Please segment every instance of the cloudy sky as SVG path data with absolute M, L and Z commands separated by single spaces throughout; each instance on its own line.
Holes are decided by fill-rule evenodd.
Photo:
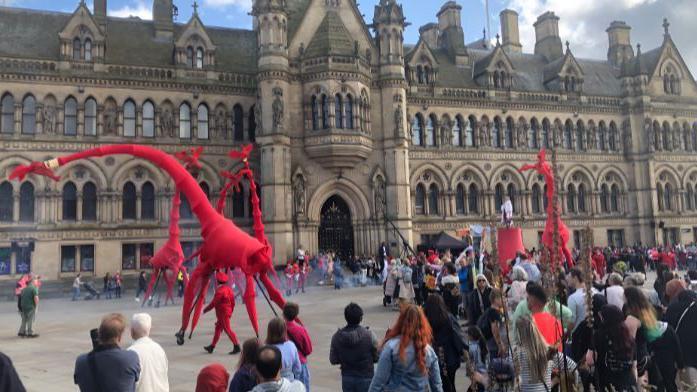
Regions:
M 607 38 L 605 30 L 612 20 L 625 20 L 632 28 L 631 37 L 633 46 L 641 42 L 644 52 L 661 44 L 663 37 L 662 19 L 669 18 L 671 35 L 694 74 L 697 69 L 697 40 L 690 39 L 690 31 L 694 31 L 695 0 L 585 0 L 581 1 L 561 0 L 490 0 L 489 11 L 492 35 L 499 31 L 498 13 L 505 8 L 512 8 L 520 14 L 521 39 L 525 51 L 532 51 L 534 47 L 534 31 L 532 26 L 538 15 L 548 10 L 554 11 L 560 18 L 560 34 L 563 41 L 568 40 L 575 55 L 581 57 L 606 58 Z M 204 22 L 209 25 L 245 28 L 251 28 L 251 19 L 248 15 L 253 0 L 199 0 L 199 12 Z M 435 15 L 444 1 L 432 0 L 402 0 L 407 19 L 412 25 L 407 28 L 406 41 L 414 44 L 418 38 L 418 26 L 437 20 Z M 486 24 L 484 0 L 458 0 L 463 6 L 462 18 L 467 42 L 482 38 L 482 31 Z M 146 19 L 151 18 L 152 0 L 108 0 L 109 14 L 116 16 L 136 16 Z M 80 0 L 0 0 L 1 5 L 72 12 Z M 193 0 L 174 0 L 179 10 L 178 21 L 185 22 L 191 14 Z M 380 0 L 358 0 L 362 12 L 371 21 L 374 6 Z

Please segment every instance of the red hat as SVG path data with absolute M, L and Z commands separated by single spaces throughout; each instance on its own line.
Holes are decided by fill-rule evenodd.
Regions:
M 195 392 L 214 392 L 225 391 L 227 387 L 229 379 L 229 374 L 223 365 L 219 363 L 215 363 L 208 365 L 201 370 L 197 378 L 197 382 Z
M 222 283 L 226 283 L 228 280 L 228 275 L 221 271 L 216 273 L 216 278 L 217 282 Z

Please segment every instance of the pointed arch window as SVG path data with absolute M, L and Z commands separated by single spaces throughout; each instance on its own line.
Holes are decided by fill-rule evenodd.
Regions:
M 193 47 L 187 47 L 186 54 L 186 64 L 189 68 L 193 68 L 194 66 L 194 51 Z
M 250 142 L 255 142 L 256 124 L 255 109 L 255 105 L 251 107 L 248 118 L 248 136 Z
M 463 137 L 462 132 L 462 122 L 460 116 L 456 116 L 454 121 L 453 124 L 451 132 L 452 132 L 452 145 L 455 146 L 461 146 L 462 144 Z
M 185 139 L 191 139 L 191 107 L 186 103 L 180 104 L 179 113 L 179 134 L 180 138 Z
M 25 222 L 33 222 L 34 220 L 35 199 L 34 194 L 34 187 L 32 183 L 28 182 L 24 182 L 20 188 L 20 204 L 19 217 L 20 221 Z
M 62 219 L 64 220 L 75 221 L 77 218 L 77 188 L 73 182 L 68 182 L 63 186 L 62 195 Z
M 585 137 L 585 128 L 582 122 L 580 120 L 577 124 L 576 129 L 576 149 L 577 151 L 581 151 L 585 150 L 585 145 L 584 141 Z
M 423 184 L 418 184 L 415 191 L 415 215 L 425 215 L 425 189 Z
M 321 98 L 322 121 L 322 128 L 324 129 L 328 129 L 329 127 L 329 105 L 328 98 L 327 96 L 323 94 Z
M 191 205 L 186 197 L 182 192 L 180 198 L 181 198 L 180 211 L 180 215 L 181 219 L 184 219 L 189 220 L 193 219 L 193 213 L 191 209 Z
M 142 111 L 143 111 L 142 118 L 143 116 L 142 125 L 142 132 L 144 137 L 149 137 L 151 138 L 155 136 L 155 112 L 153 103 L 150 101 L 146 101 L 143 105 Z
M 586 205 L 586 190 L 584 184 L 580 184 L 578 188 L 578 212 L 585 213 L 587 212 Z
M 608 213 L 609 211 L 609 203 L 610 193 L 607 185 L 603 184 L 601 188 L 600 200 L 601 208 L 601 212 L 604 213 Z
M 422 141 L 423 127 L 423 118 L 421 114 L 417 113 L 413 120 L 412 125 L 412 141 L 413 145 L 418 146 L 423 145 Z
M 92 59 L 92 42 L 88 37 L 85 41 L 84 46 L 84 60 L 87 61 L 91 61 Z
M 540 214 L 542 210 L 541 209 L 541 194 L 540 187 L 538 184 L 534 184 L 532 188 L 532 210 L 533 214 Z
M 141 191 L 141 218 L 147 220 L 155 220 L 155 192 L 154 187 L 152 183 L 148 181 L 143 184 Z
M 501 121 L 499 117 L 495 117 L 492 131 L 493 147 L 498 148 L 502 147 L 501 146 L 501 128 L 502 126 Z
M 335 106 L 335 128 L 340 129 L 344 128 L 343 127 L 343 100 L 340 94 L 336 94 L 334 102 Z
M 354 104 L 352 96 L 349 94 L 346 99 L 345 106 L 346 128 L 349 129 L 354 129 L 354 110 L 353 106 Z
M 311 99 L 311 108 L 312 114 L 311 112 L 312 120 L 312 129 L 314 130 L 318 130 L 319 128 L 319 104 L 316 96 L 313 95 Z
M 127 100 L 124 105 L 123 110 L 123 136 L 128 137 L 132 137 L 136 136 L 136 108 L 135 103 L 131 100 Z
M 466 199 L 465 188 L 463 184 L 458 184 L 456 190 L 456 213 L 459 215 L 464 215 L 465 213 L 465 207 Z
M 235 141 L 244 141 L 243 118 L 243 110 L 240 104 L 236 104 L 233 108 L 233 135 Z
M 514 184 L 510 183 L 507 186 L 507 195 L 508 197 L 511 201 L 513 208 L 514 214 L 516 210 L 516 190 Z
M 22 105 L 22 133 L 30 135 L 35 134 L 36 118 L 36 103 L 35 98 L 31 95 L 27 95 L 24 99 Z
M 245 214 L 245 207 L 244 190 L 240 189 L 239 191 L 235 190 L 232 195 L 232 210 L 233 218 L 244 218 Z
M 618 147 L 617 149 L 618 132 L 616 124 L 613 122 L 611 122 L 610 125 L 608 137 L 608 146 L 610 151 L 617 151 Z
M 532 119 L 530 123 L 530 127 L 528 131 L 528 147 L 532 149 L 537 149 L 539 148 L 539 144 L 537 135 L 539 127 L 539 125 L 536 119 Z
M 97 132 L 97 105 L 96 101 L 92 98 L 88 98 L 85 102 L 84 123 L 84 134 L 88 136 L 95 136 Z
M 671 137 L 671 133 L 669 124 L 667 122 L 663 124 L 662 134 L 663 144 L 664 151 L 665 150 L 671 150 L 672 148 Z
M 474 131 L 473 127 L 476 122 L 472 116 L 470 116 L 468 120 L 464 121 L 464 145 L 467 147 L 474 147 Z
M 204 52 L 203 48 L 200 47 L 196 49 L 196 68 L 198 69 L 202 69 L 204 64 Z
M 548 120 L 544 119 L 542 123 L 542 141 L 544 148 L 550 148 L 550 124 Z
M 425 145 L 429 147 L 435 146 L 435 122 L 434 115 L 430 115 L 432 116 L 427 117 L 426 121 L 425 130 L 424 137 L 425 135 Z
M 0 103 L 0 132 L 9 134 L 14 133 L 14 97 L 10 94 L 5 94 L 2 99 Z
M 439 211 L 439 190 L 436 184 L 432 184 L 429 186 L 428 199 L 428 215 L 438 215 Z
M 685 198 L 685 205 L 687 210 L 693 210 L 694 193 L 693 190 L 692 184 L 688 184 L 687 187 Z
M 620 193 L 619 188 L 617 184 L 613 184 L 611 188 L 610 203 L 610 208 L 612 212 L 619 212 L 620 202 Z
M 598 129 L 598 150 L 603 151 L 607 150 L 606 149 L 607 130 L 606 126 L 604 122 L 600 122 Z
M 505 136 L 504 138 L 505 148 L 513 148 L 513 136 L 515 125 L 513 119 L 509 117 L 506 120 Z
M 665 210 L 664 199 L 664 195 L 663 188 L 662 184 L 658 183 L 656 186 L 656 188 L 658 207 L 659 211 L 663 211 Z
M 479 214 L 479 208 L 478 202 L 479 192 L 478 188 L 476 184 L 472 183 L 469 187 L 467 192 L 468 204 L 468 214 Z
M 664 188 L 664 204 L 665 210 L 670 211 L 672 211 L 672 189 L 671 184 L 667 183 Z
M 81 42 L 79 38 L 75 38 L 73 41 L 73 48 L 72 46 L 73 53 L 72 58 L 73 56 L 73 60 L 81 60 L 81 52 L 82 46 Z
M 209 112 L 208 107 L 204 104 L 200 104 L 198 108 L 197 115 L 197 138 L 200 139 L 207 140 L 209 137 Z M 242 118 L 239 119 L 242 121 Z
M 4 181 L 0 186 L 0 222 L 12 222 L 14 218 L 13 209 L 14 204 L 13 195 L 13 188 L 10 182 Z
M 424 71 L 422 65 L 417 65 L 417 80 L 419 84 L 424 84 Z
M 543 187 L 542 202 L 543 208 L 546 212 L 548 206 L 547 191 L 547 187 L 546 183 Z
M 97 192 L 95 184 L 91 182 L 87 182 L 83 187 L 82 192 L 82 221 L 97 221 Z
M 564 147 L 569 150 L 573 150 L 573 144 L 572 140 L 573 136 L 573 124 L 569 121 L 568 120 L 565 124 L 564 131 Z
M 77 102 L 74 98 L 70 97 L 64 102 L 64 135 L 73 136 L 77 135 Z
M 574 185 L 573 184 L 569 184 L 567 188 L 567 208 L 568 212 L 573 213 L 577 212 L 576 211 L 576 190 Z
M 136 213 L 136 204 L 137 200 L 136 189 L 135 185 L 130 181 L 123 185 L 122 194 L 122 218 L 125 220 L 134 220 L 137 218 Z
M 500 211 L 501 207 L 503 203 L 504 195 L 504 188 L 502 184 L 501 183 L 497 183 L 495 187 L 495 211 Z

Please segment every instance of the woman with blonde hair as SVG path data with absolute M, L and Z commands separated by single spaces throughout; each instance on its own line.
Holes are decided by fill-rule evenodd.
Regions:
M 507 303 L 511 312 L 514 312 L 519 303 L 526 298 L 526 288 L 528 280 L 527 272 L 521 266 L 514 266 L 510 275 L 512 282 L 507 292 Z
M 521 392 L 547 392 L 552 390 L 552 374 L 553 370 L 568 371 L 570 376 L 575 371 L 576 367 L 575 362 L 569 358 L 566 358 L 566 363 L 564 363 L 565 356 L 557 351 L 554 347 L 547 345 L 535 324 L 529 316 L 522 316 L 516 321 L 517 341 L 518 345 L 516 354 L 516 360 L 520 367 L 520 388 Z
M 443 392 L 443 390 L 437 356 L 430 344 L 432 340 L 432 330 L 421 308 L 413 304 L 408 304 L 403 307 L 396 323 L 388 330 L 383 343 L 380 356 L 374 377 L 369 388 L 369 392 L 393 391 L 420 392 L 430 389 L 431 392 Z

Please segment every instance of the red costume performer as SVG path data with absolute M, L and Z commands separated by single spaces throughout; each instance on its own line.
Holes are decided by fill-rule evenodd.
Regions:
M 204 314 L 215 308 L 216 316 L 215 330 L 212 344 L 203 348 L 209 353 L 213 352 L 223 330 L 234 344 L 234 350 L 229 354 L 236 354 L 240 352 L 240 346 L 236 334 L 231 330 L 230 319 L 234 310 L 235 303 L 234 292 L 227 284 L 228 280 L 228 275 L 222 272 L 216 272 L 216 278 L 218 285 L 213 300 L 209 303 L 203 311 Z
M 182 325 L 176 335 L 178 344 L 184 344 L 184 334 L 191 321 L 192 333 L 200 316 L 211 276 L 215 270 L 238 267 L 245 275 L 246 280 L 244 298 L 250 321 L 258 336 L 258 322 L 255 298 L 254 281 L 256 277 L 263 284 L 271 299 L 281 308 L 286 304 L 283 296 L 273 284 L 267 273 L 274 273 L 271 255 L 271 248 L 265 236 L 256 189 L 251 172 L 248 167 L 247 158 L 250 148 L 246 148 L 240 153 L 231 151 L 230 156 L 234 158 L 242 158 L 245 163 L 245 174 L 249 178 L 252 195 L 254 238 L 243 231 L 213 208 L 195 178 L 173 157 L 159 150 L 145 146 L 123 144 L 125 145 L 106 145 L 42 162 L 33 162 L 28 165 L 19 165 L 12 172 L 8 178 L 22 180 L 29 174 L 38 174 L 57 179 L 52 170 L 77 160 L 110 155 L 125 154 L 148 160 L 156 165 L 171 176 L 177 189 L 184 193 L 201 225 L 202 247 L 197 251 L 200 255 L 200 263 L 191 275 L 190 281 L 185 290 L 185 296 L 182 311 Z M 189 160 L 195 164 L 198 150 L 194 150 Z
M 531 170 L 535 170 L 544 177 L 546 185 L 547 210 L 546 208 L 547 218 L 542 238 L 542 242 L 546 247 L 554 252 L 559 252 L 559 250 L 554 248 L 553 233 L 555 225 L 554 219 L 556 215 L 558 231 L 558 245 L 565 258 L 569 267 L 573 267 L 574 263 L 571 254 L 566 245 L 569 240 L 569 233 L 568 229 L 561 219 L 560 214 L 554 212 L 555 204 L 553 201 L 555 190 L 555 184 L 553 172 L 551 166 L 546 160 L 546 154 L 543 148 L 538 154 L 538 160 L 536 164 L 532 165 L 525 165 L 518 170 L 521 172 Z
M 600 249 L 596 249 L 592 257 L 593 267 L 598 276 L 602 280 L 606 273 L 606 260 L 604 255 Z

